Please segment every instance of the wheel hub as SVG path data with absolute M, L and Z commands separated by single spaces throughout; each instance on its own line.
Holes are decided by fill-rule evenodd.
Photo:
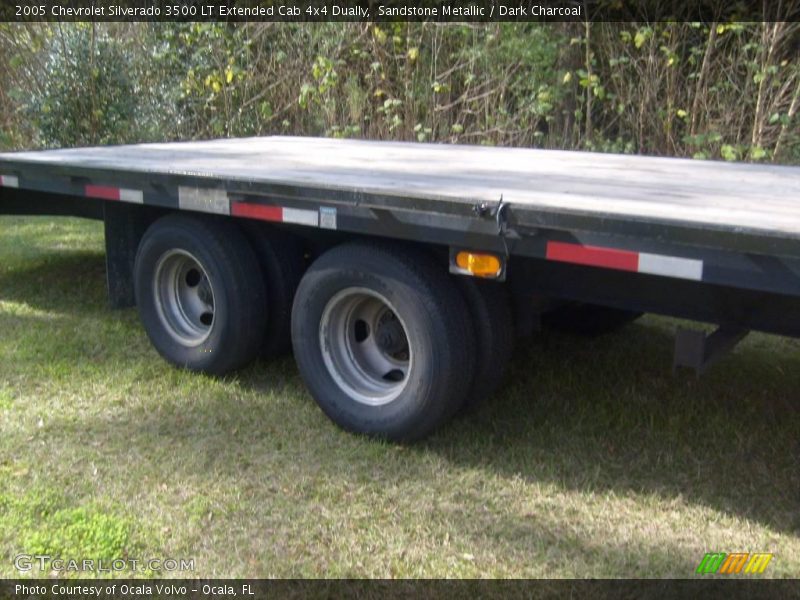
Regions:
M 383 405 L 395 399 L 405 388 L 412 363 L 412 357 L 406 329 L 389 301 L 376 292 L 363 288 L 348 288 L 337 293 L 326 305 L 320 323 L 320 339 L 323 358 L 330 374 L 338 386 L 350 397 L 361 403 L 373 406 Z
M 378 346 L 385 354 L 392 355 L 397 355 L 409 346 L 402 326 L 392 313 L 391 320 L 387 320 L 380 323 L 376 336 Z
M 205 341 L 210 334 L 213 325 L 215 305 L 213 289 L 209 277 L 200 263 L 194 256 L 183 250 L 174 249 L 164 254 L 159 260 L 155 270 L 153 287 L 157 312 L 167 332 L 184 346 L 195 346 Z

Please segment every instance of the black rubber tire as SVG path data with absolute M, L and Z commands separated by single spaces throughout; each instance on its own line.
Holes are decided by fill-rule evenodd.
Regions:
M 262 358 L 271 359 L 287 354 L 291 351 L 291 314 L 294 297 L 306 266 L 302 244 L 298 238 L 288 233 L 275 228 L 266 229 L 245 223 L 242 228 L 257 256 L 265 284 L 268 310 L 261 353 Z
M 154 347 L 168 362 L 186 369 L 217 375 L 222 375 L 246 365 L 257 356 L 261 344 L 267 316 L 265 288 L 256 257 L 242 232 L 234 223 L 197 216 L 169 215 L 158 220 L 147 229 L 140 243 L 135 263 L 134 282 L 137 304 L 142 323 Z M 184 344 L 171 335 L 158 313 L 154 281 L 158 261 L 166 253 L 175 249 L 183 250 L 194 256 L 206 272 L 214 293 L 214 315 L 208 338 L 196 346 Z
M 462 409 L 467 412 L 473 410 L 497 391 L 504 381 L 508 364 L 513 354 L 515 334 L 511 306 L 505 286 L 496 282 L 480 281 L 470 277 L 454 277 L 469 309 L 476 340 L 476 362 L 471 390 L 466 397 Z
M 446 271 L 433 265 L 429 256 L 411 247 L 383 243 L 357 242 L 335 247 L 318 258 L 310 267 L 302 279 L 295 298 L 292 317 L 292 338 L 295 358 L 301 374 L 311 394 L 328 417 L 345 430 L 398 441 L 412 441 L 425 437 L 459 409 L 469 391 L 475 359 L 475 340 L 465 301 Z M 406 384 L 398 396 L 384 405 L 374 406 L 357 401 L 338 385 L 325 364 L 320 339 L 320 325 L 326 305 L 337 293 L 350 288 L 364 288 L 381 294 L 393 307 L 406 326 L 406 333 L 413 359 Z
M 543 324 L 545 328 L 573 334 L 591 336 L 598 336 L 618 330 L 642 316 L 641 312 L 631 311 L 598 305 L 588 304 L 571 304 L 556 309 L 543 315 Z

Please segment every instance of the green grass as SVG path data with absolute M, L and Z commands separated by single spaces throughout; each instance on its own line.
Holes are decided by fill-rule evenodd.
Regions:
M 214 379 L 172 369 L 152 350 L 133 310 L 113 311 L 106 308 L 101 226 L 85 221 L 2 217 L 0 223 L 0 576 L 14 577 L 13 556 L 43 551 L 77 559 L 97 557 L 195 558 L 195 576 L 324 577 L 690 577 L 706 551 L 774 551 L 766 576 L 788 577 L 800 575 L 800 346 L 796 340 L 753 334 L 703 378 L 669 372 L 674 320 L 648 316 L 619 333 L 592 340 L 548 333 L 527 341 L 517 350 L 508 386 L 475 414 L 457 420 L 425 442 L 409 447 L 377 442 L 341 432 L 324 417 L 305 390 L 291 359 L 257 364 L 232 378 Z

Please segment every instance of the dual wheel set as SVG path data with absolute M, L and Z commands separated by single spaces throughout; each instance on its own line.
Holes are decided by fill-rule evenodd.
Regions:
M 451 416 L 489 396 L 498 387 L 511 354 L 514 335 L 510 308 L 503 285 L 452 276 L 423 249 L 390 242 L 356 241 L 336 246 L 319 255 L 307 268 L 302 247 L 295 238 L 278 229 L 265 233 L 233 221 L 175 214 L 156 220 L 142 236 L 135 263 L 134 282 L 138 309 L 150 341 L 166 360 L 183 368 L 220 375 L 236 370 L 260 356 L 270 358 L 293 349 L 300 374 L 317 403 L 333 422 L 350 431 L 405 441 L 422 438 Z

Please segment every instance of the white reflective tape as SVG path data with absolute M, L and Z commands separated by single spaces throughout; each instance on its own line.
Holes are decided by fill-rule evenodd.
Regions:
M 182 209 L 194 210 L 203 212 L 230 215 L 230 203 L 226 190 L 207 188 L 179 187 L 179 207 Z
M 699 260 L 681 258 L 654 254 L 640 253 L 638 272 L 699 281 L 702 280 L 703 270 L 703 261 Z
M 135 190 L 120 188 L 120 201 L 128 202 L 132 203 L 143 204 L 143 191 Z
M 282 207 L 283 217 L 282 221 L 286 223 L 292 223 L 317 227 L 319 224 L 319 216 L 318 212 L 313 210 L 297 209 Z
M 18 177 L 14 176 L 6 175 L 2 175 L 0 178 L 0 183 L 3 187 L 7 187 L 18 188 L 19 186 L 19 182 Z
M 319 212 L 319 224 L 320 228 L 336 230 L 337 228 L 337 209 L 334 207 L 320 207 Z

